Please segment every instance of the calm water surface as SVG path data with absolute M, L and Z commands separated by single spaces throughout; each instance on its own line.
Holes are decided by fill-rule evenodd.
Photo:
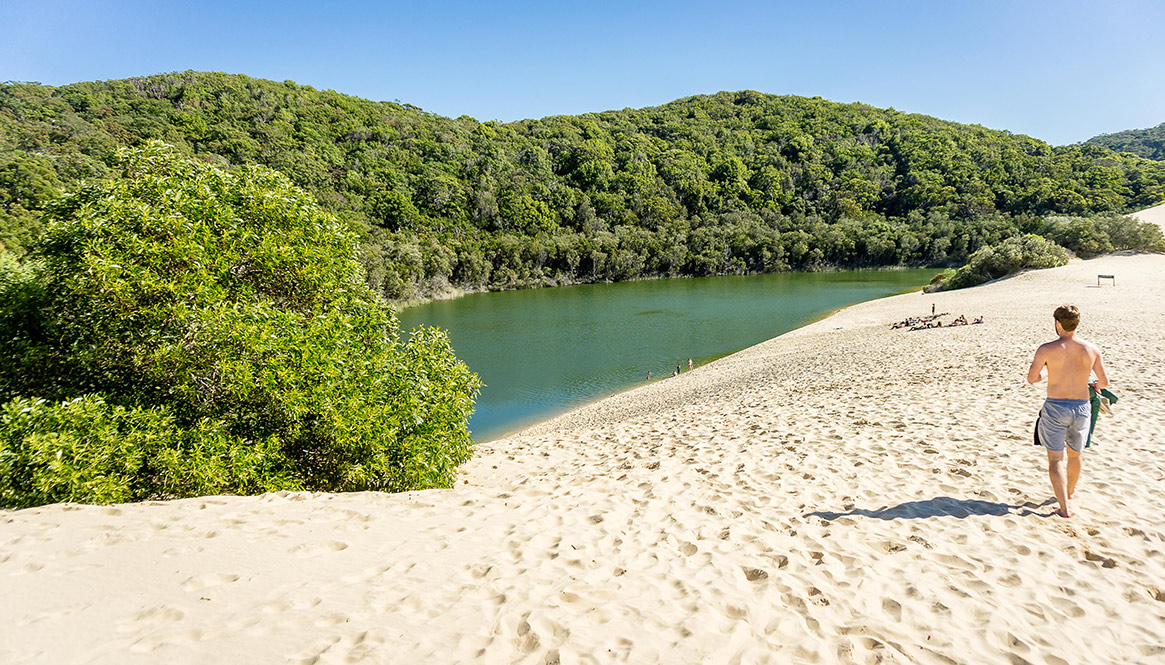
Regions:
M 932 269 L 734 276 L 600 284 L 476 294 L 401 310 L 399 314 L 402 331 L 426 324 L 448 330 L 456 354 L 485 381 L 470 425 L 476 440 L 486 441 L 608 395 L 646 382 L 649 370 L 653 381 L 668 379 L 679 363 L 685 370 L 690 357 L 698 366 L 804 325 L 850 304 L 921 288 L 936 271 Z

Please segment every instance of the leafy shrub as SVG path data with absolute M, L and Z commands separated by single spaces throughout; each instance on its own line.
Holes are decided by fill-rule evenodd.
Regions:
M 953 269 L 949 268 L 943 271 L 934 275 L 923 289 L 923 293 L 931 293 L 944 290 L 947 281 L 957 272 Z
M 5 403 L 0 411 L 0 506 L 19 508 L 63 501 L 109 503 L 148 498 L 201 495 L 226 492 L 251 493 L 272 489 L 299 489 L 296 479 L 271 465 L 279 463 L 278 438 L 248 443 L 226 433 L 218 422 L 207 420 L 182 428 L 165 408 L 140 409 L 109 405 L 99 396 L 85 396 L 57 403 L 20 398 Z
M 1065 265 L 1068 261 L 1068 256 L 1063 248 L 1039 236 L 1031 234 L 1009 238 L 994 247 L 984 247 L 973 253 L 966 264 L 954 272 L 945 282 L 944 290 L 952 290 L 976 285 L 1027 269 L 1040 269 Z
M 443 332 L 424 330 L 401 342 L 394 313 L 367 287 L 353 234 L 279 173 L 253 165 L 232 173 L 181 158 L 159 143 L 119 154 L 122 179 L 86 188 L 48 205 L 50 223 L 30 262 L 18 268 L 0 267 L 0 361 L 0 401 L 34 397 L 62 404 L 37 409 L 64 409 L 60 416 L 5 422 L 6 451 L 38 449 L 26 437 L 78 430 L 85 418 L 112 431 L 145 418 L 150 432 L 173 432 L 131 445 L 149 458 L 201 451 L 226 469 L 211 481 L 183 485 L 141 481 L 142 467 L 126 467 L 105 477 L 124 479 L 119 488 L 85 494 L 86 482 L 63 482 L 73 500 L 123 500 L 214 491 L 249 492 L 288 487 L 330 491 L 412 489 L 450 485 L 455 468 L 471 454 L 467 422 L 480 381 L 454 355 Z M 104 449 L 101 438 L 60 451 Z M 78 398 L 93 407 L 79 415 L 65 406 Z M 85 465 L 72 462 L 59 467 L 62 474 Z M 255 450 L 262 451 L 262 465 L 252 461 Z
M 1057 216 L 1047 218 L 1044 222 L 1040 234 L 1084 258 L 1089 258 L 1117 250 L 1165 251 L 1165 240 L 1160 227 L 1154 224 L 1145 223 L 1131 217 L 1113 214 L 1085 218 Z

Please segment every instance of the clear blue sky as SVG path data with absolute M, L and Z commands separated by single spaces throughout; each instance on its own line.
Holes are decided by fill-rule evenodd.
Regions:
M 399 100 L 445 116 L 505 120 L 657 105 L 694 94 L 746 89 L 864 103 L 1031 135 L 1059 146 L 1098 134 L 1165 123 L 1165 3 L 1158 0 L 1023 1 L 989 0 L 742 2 L 468 2 L 338 2 L 287 0 L 281 2 L 136 0 L 0 0 L 0 80 L 36 81 L 55 85 L 185 70 L 222 71 L 304 84 L 375 100 Z

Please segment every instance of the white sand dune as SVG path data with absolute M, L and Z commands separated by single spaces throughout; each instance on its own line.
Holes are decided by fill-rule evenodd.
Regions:
M 683 375 L 623 393 L 480 448 L 454 489 L 400 494 L 286 494 L 198 499 L 107 507 L 60 505 L 0 514 L 0 663 L 1049 663 L 1161 663 L 1165 645 L 1165 255 L 1124 255 L 1081 261 L 954 293 L 904 295 L 866 303 Z M 1044 452 L 1031 444 L 1031 427 L 1043 393 L 1023 380 L 1035 345 L 1054 336 L 1050 312 L 1065 301 L 1082 307 L 1081 335 L 1101 345 L 1120 403 L 1099 424 L 1070 520 L 1055 518 Z M 930 311 L 932 302 L 949 317 L 986 315 L 986 324 L 912 332 L 889 329 L 891 322 Z M 1117 286 L 1096 287 L 1100 273 L 1116 275 Z
M 1155 224 L 1165 230 L 1165 203 L 1143 210 L 1132 215 L 1143 222 Z

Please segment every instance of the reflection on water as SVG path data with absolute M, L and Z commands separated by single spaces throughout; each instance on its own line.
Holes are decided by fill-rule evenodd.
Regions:
M 406 309 L 400 313 L 402 331 L 421 325 L 435 325 L 448 331 L 457 354 L 485 382 L 470 424 L 476 440 L 487 440 L 643 382 L 650 370 L 652 381 L 669 378 L 679 363 L 686 372 L 688 358 L 701 365 L 811 322 L 839 308 L 862 301 L 920 288 L 935 273 L 931 269 L 829 273 L 734 276 L 602 284 L 478 294 Z

